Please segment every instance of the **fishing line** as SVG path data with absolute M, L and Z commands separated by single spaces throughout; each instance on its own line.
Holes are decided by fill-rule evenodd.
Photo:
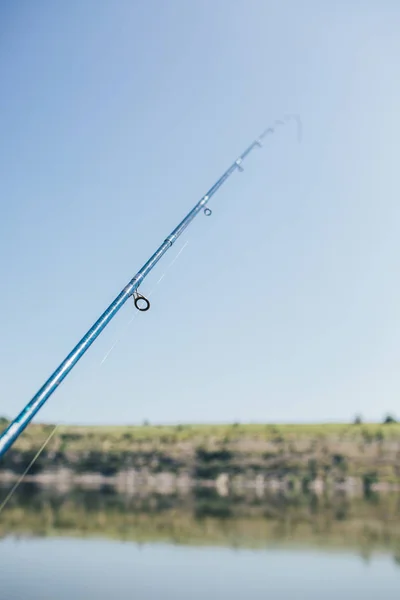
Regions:
M 57 431 L 61 426 L 60 424 L 56 424 L 51 431 L 37 452 L 24 471 L 10 490 L 0 505 L 0 514 L 2 511 L 23 481 L 26 476 Z M 172 267 L 189 243 L 188 239 L 180 249 L 174 258 L 169 264 L 150 292 L 147 296 L 151 297 L 154 293 L 159 285 L 165 277 L 170 268 Z M 128 326 L 138 317 L 138 313 L 135 313 L 124 327 L 124 332 L 114 343 L 98 365 L 99 369 L 101 367 L 112 351 L 123 338 L 127 331 Z
M 25 478 L 29 471 L 38 459 L 56 432 L 61 426 L 60 424 L 56 424 L 42 445 L 17 481 L 6 496 L 2 503 L 0 505 L 0 514 L 4 508 Z M 171 267 L 172 267 L 189 244 L 189 240 L 187 240 L 179 250 L 174 258 L 167 266 L 162 275 L 161 275 L 152 289 L 147 295 L 147 297 L 151 297 L 155 292 L 162 281 L 163 281 Z M 105 362 L 112 351 L 124 337 L 128 333 L 128 328 L 135 319 L 140 315 L 137 311 L 129 320 L 124 327 L 124 331 L 120 336 L 112 345 L 98 365 L 99 369 L 104 362 Z
M 0 505 L 0 513 L 1 513 L 25 477 L 36 461 L 56 432 L 62 425 L 58 424 L 53 427 L 52 430 L 35 455 L 22 474 L 15 483 L 4 499 Z

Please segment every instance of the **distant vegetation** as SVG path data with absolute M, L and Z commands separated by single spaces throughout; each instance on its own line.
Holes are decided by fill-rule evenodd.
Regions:
M 288 489 L 308 490 L 312 487 L 357 487 L 368 493 L 379 485 L 400 486 L 400 425 L 393 416 L 387 416 L 380 425 L 363 423 L 361 417 L 357 417 L 352 424 L 302 424 L 284 425 L 262 424 L 191 425 L 161 426 L 152 425 L 111 427 L 99 426 L 86 427 L 62 426 L 32 467 L 30 474 L 37 476 L 66 469 L 77 476 L 94 472 L 106 478 L 113 478 L 124 472 L 140 473 L 154 479 L 166 473 L 176 478 L 185 477 L 193 480 L 216 482 L 222 475 L 228 484 L 250 482 L 274 482 Z M 22 473 L 54 426 L 32 424 L 0 462 L 0 476 L 6 472 L 17 474 Z M 4 417 L 1 422 L 6 426 Z
M 392 424 L 397 423 L 397 420 L 391 415 L 389 415 L 385 418 L 384 423 L 385 424 Z

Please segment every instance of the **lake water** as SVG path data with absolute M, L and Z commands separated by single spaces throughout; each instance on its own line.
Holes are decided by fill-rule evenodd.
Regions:
M 211 494 L 179 498 L 175 497 L 129 498 L 112 493 L 79 491 L 72 495 L 25 489 L 22 495 L 16 495 L 1 515 L 0 530 L 0 600 L 83 600 L 99 599 L 176 600 L 235 599 L 258 600 L 321 600 L 400 600 L 400 569 L 399 498 L 351 502 L 343 498 L 334 504 L 310 499 L 296 499 L 286 505 L 282 499 L 221 499 Z

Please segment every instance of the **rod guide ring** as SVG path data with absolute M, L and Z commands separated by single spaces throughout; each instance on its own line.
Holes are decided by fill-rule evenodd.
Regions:
M 207 206 L 204 210 L 204 215 L 207 216 L 211 216 L 212 212 L 213 211 L 209 208 Z
M 150 301 L 145 297 L 141 294 L 139 292 L 135 291 L 133 295 L 134 300 L 135 308 L 141 312 L 149 311 L 150 307 Z M 144 301 L 144 307 L 142 304 Z

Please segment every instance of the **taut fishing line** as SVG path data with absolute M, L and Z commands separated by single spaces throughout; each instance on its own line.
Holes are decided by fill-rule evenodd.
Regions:
M 56 433 L 60 428 L 62 424 L 56 424 L 51 431 L 23 472 L 8 492 L 3 500 L 0 504 L 0 514 L 12 497 L 27 475 L 30 470 L 38 459 Z M 189 243 L 188 239 L 180 249 L 174 258 L 169 264 L 148 295 L 149 298 L 153 295 L 157 288 L 164 279 L 169 270 L 175 263 Z M 125 325 L 123 333 L 120 336 L 112 345 L 98 365 L 98 369 L 104 363 L 112 351 L 123 338 L 127 331 L 127 329 L 130 325 L 137 317 L 139 313 L 135 313 Z

